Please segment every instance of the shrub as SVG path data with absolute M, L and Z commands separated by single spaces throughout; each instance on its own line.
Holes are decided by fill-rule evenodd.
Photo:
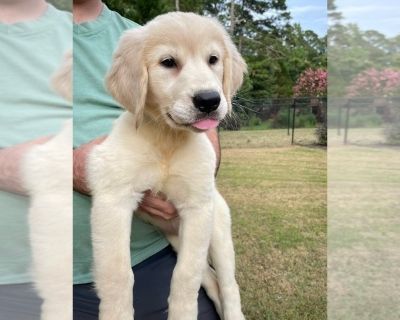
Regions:
M 323 69 L 313 69 L 309 68 L 302 73 L 297 80 L 296 84 L 293 88 L 293 92 L 295 97 L 323 97 L 327 95 L 327 71 Z
M 297 97 L 326 97 L 327 93 L 327 71 L 323 69 L 307 69 L 301 74 L 293 88 L 294 96 Z M 316 135 L 317 135 L 318 143 L 323 145 L 327 145 L 327 128 L 326 111 L 321 101 L 317 101 L 317 105 L 314 106 L 313 112 L 315 117 L 314 119 L 314 123 L 317 122 Z M 302 125 L 307 127 L 309 125 Z
M 347 95 L 350 97 L 360 97 L 371 96 L 379 98 L 377 99 L 392 97 L 400 94 L 400 70 L 397 70 L 388 68 L 380 70 L 373 68 L 371 68 L 360 73 L 354 77 L 347 89 Z M 383 121 L 387 121 L 385 131 L 386 141 L 391 144 L 400 145 L 400 112 L 398 106 L 386 103 L 388 105 L 383 105 L 384 109 L 381 115 Z
M 400 71 L 395 70 L 387 68 L 382 70 L 378 70 L 374 68 L 369 69 L 364 71 L 355 76 L 347 88 L 347 96 L 352 97 L 364 97 L 368 96 L 381 97 L 389 97 L 400 93 Z
M 318 139 L 317 143 L 325 146 L 327 145 L 327 123 L 325 122 L 321 122 L 323 123 L 318 123 L 316 129 L 316 133 L 315 133 Z

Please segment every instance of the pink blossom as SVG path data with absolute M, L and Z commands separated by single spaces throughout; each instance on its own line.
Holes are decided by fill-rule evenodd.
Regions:
M 347 95 L 351 97 L 362 96 L 392 96 L 398 94 L 400 91 L 400 71 L 388 68 L 380 70 L 374 69 L 376 68 L 372 68 L 363 71 L 353 78 L 350 84 L 347 88 Z
M 317 97 L 326 96 L 327 92 L 327 71 L 323 69 L 313 69 L 309 68 L 302 73 L 297 80 L 296 84 L 293 88 L 294 96 L 298 97 L 301 96 L 310 96 Z

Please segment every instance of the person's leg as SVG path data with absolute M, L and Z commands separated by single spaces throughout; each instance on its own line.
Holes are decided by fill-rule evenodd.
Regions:
M 135 283 L 133 291 L 134 297 L 135 320 L 166 320 L 168 315 L 168 304 L 167 300 L 169 295 L 172 273 L 176 263 L 176 256 L 171 247 L 168 247 L 134 267 Z M 74 320 L 93 320 L 98 319 L 98 310 L 99 300 L 95 293 L 92 284 L 74 285 Z M 218 320 L 219 318 L 213 305 L 203 289 L 200 289 L 198 298 L 199 312 L 198 320 Z
M 42 302 L 41 298 L 37 294 L 32 284 L 28 283 L 22 284 L 0 285 L 0 320 L 40 320 L 40 310 Z

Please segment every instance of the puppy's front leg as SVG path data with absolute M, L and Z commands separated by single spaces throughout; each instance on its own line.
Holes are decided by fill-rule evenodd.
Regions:
M 198 294 L 205 269 L 207 265 L 207 259 L 208 251 L 212 229 L 213 217 L 213 204 L 206 204 L 201 207 L 189 207 L 180 211 L 181 221 L 179 236 L 180 240 L 179 247 L 179 251 L 177 263 L 173 273 L 169 301 L 169 311 L 168 320 L 197 320 L 197 300 Z
M 130 243 L 131 224 L 133 212 L 141 199 L 141 194 L 136 194 L 127 196 L 125 192 L 114 192 L 111 194 L 98 194 L 94 197 L 91 216 L 92 240 L 93 245 L 94 265 L 94 277 L 98 295 L 100 299 L 99 316 L 99 320 L 133 320 L 133 302 L 132 291 L 134 279 L 131 268 Z
M 224 316 L 224 320 L 244 320 L 244 316 L 241 310 L 241 306 L 239 288 L 235 278 L 235 257 L 233 243 L 231 233 L 231 220 L 229 208 L 223 198 L 216 189 L 215 191 L 215 217 L 214 228 L 210 248 L 210 253 L 213 265 L 216 271 L 218 282 L 219 284 Z

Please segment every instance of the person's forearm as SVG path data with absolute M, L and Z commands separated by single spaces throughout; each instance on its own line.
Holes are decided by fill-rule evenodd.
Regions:
M 86 166 L 85 161 L 86 159 L 84 155 L 83 157 L 84 150 L 78 148 L 73 151 L 73 186 L 74 190 L 80 193 L 88 195 L 90 194 L 90 191 L 87 185 L 86 174 Z
M 36 145 L 41 144 L 49 140 L 49 137 L 44 137 L 35 140 L 2 149 L 0 149 L 0 190 L 1 190 L 13 193 L 25 195 L 27 193 L 23 186 L 21 175 L 21 166 L 23 159 L 29 150 Z
M 221 158 L 221 151 L 219 138 L 219 134 L 217 129 L 212 129 L 206 132 L 207 136 L 211 142 L 215 151 L 216 155 L 216 167 L 215 174 L 216 176 L 219 169 Z
M 104 141 L 106 137 L 103 136 L 95 139 L 88 143 L 80 146 L 73 151 L 73 186 L 74 190 L 80 193 L 88 195 L 90 194 L 90 188 L 88 187 L 87 178 L 86 166 L 87 158 L 94 147 Z
M 0 150 L 0 189 L 4 191 L 20 194 L 25 194 L 26 192 L 22 186 L 19 167 L 16 163 L 17 161 L 14 159 L 18 156 L 19 158 L 19 152 L 13 147 Z

